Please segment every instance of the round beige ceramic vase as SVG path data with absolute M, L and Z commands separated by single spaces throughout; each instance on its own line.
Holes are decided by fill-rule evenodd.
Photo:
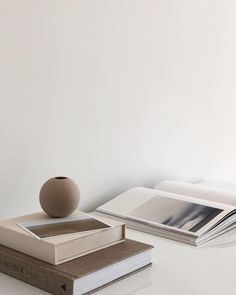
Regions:
M 67 177 L 62 176 L 58 176 L 50 179 L 44 183 L 40 191 L 39 197 L 41 206 L 44 211 L 50 216 L 56 218 L 60 217 L 64 217 L 74 212 L 77 208 L 79 204 L 80 198 L 80 192 L 78 187 L 76 183 L 71 179 Z

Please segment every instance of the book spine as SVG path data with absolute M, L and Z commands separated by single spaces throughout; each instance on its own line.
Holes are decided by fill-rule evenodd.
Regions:
M 55 264 L 55 247 L 51 244 L 44 242 L 46 241 L 36 239 L 32 236 L 31 235 L 23 234 L 13 229 L 10 229 L 0 225 L 0 244 L 15 250 L 31 256 L 44 261 L 48 263 L 56 265 Z M 36 250 L 40 248 L 40 252 Z
M 0 250 L 0 272 L 15 278 L 31 285 L 39 288 L 53 294 L 58 295 L 73 295 L 74 284 L 73 280 L 64 274 L 59 272 L 54 269 L 53 270 L 49 264 L 49 267 L 42 266 L 36 262 L 31 262 L 31 258 L 29 256 L 25 256 L 29 259 L 24 259 L 7 252 Z

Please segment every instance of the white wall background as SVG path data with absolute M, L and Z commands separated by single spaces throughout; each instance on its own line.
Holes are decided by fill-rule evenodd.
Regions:
M 159 179 L 175 179 L 191 181 L 214 177 L 235 181 L 236 153 L 236 20 L 235 16 L 236 2 L 232 0 L 92 0 L 64 1 L 0 0 L 0 212 L 0 219 L 39 210 L 38 195 L 41 186 L 48 177 L 67 174 L 80 184 L 82 196 L 81 208 L 89 210 L 129 188 L 140 185 L 152 187 Z

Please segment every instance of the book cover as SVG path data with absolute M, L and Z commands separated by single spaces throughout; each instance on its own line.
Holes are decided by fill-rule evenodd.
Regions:
M 73 260 L 56 266 L 47 263 L 4 246 L 0 245 L 0 271 L 8 275 L 56 295 L 77 295 L 89 293 L 95 290 L 133 273 L 151 264 L 151 250 L 152 246 L 132 240 L 126 240 L 126 241 Z
M 96 217 L 97 220 L 110 225 L 110 226 L 102 229 L 89 231 L 84 231 L 71 234 L 52 236 L 42 239 L 37 238 L 22 228 L 19 224 L 28 224 L 40 220 L 48 220 L 48 217 L 42 212 L 6 220 L 0 221 L 0 244 L 55 265 L 66 262 L 67 261 L 90 253 L 123 241 L 125 237 L 125 224 L 120 222 L 115 222 L 109 219 Z M 76 217 L 82 214 L 80 211 L 76 211 L 72 216 Z

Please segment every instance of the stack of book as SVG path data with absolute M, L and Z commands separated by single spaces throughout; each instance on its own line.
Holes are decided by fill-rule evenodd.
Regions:
M 11 219 L 0 221 L 0 271 L 15 278 L 42 289 L 50 293 L 58 295 L 76 295 L 90 293 L 142 269 L 151 264 L 151 250 L 152 246 L 135 241 L 125 239 L 125 224 L 120 222 L 77 211 L 71 217 L 56 219 L 49 218 L 43 213 L 37 213 Z

